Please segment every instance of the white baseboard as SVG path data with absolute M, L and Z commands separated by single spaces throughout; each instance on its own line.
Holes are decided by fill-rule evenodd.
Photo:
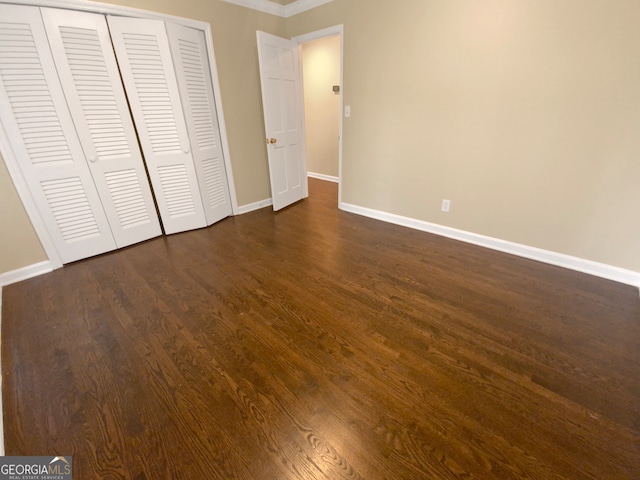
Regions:
M 308 172 L 307 175 L 312 178 L 318 179 L 335 183 L 339 183 L 339 177 L 331 176 L 323 174 Z
M 265 207 L 272 206 L 273 202 L 271 198 L 267 199 L 238 207 L 238 214 L 240 215 L 252 212 L 253 211 L 261 209 Z
M 571 256 L 507 241 L 410 218 L 349 204 L 343 202 L 338 206 L 342 210 L 352 213 L 430 233 L 526 258 L 561 267 L 630 285 L 640 289 L 640 272 L 633 271 Z
M 54 270 L 53 266 L 49 260 L 0 274 L 0 287 L 38 276 L 50 272 Z

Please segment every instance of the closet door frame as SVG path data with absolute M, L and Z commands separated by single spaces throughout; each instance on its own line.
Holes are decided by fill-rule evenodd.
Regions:
M 85 0 L 0 0 L 0 3 L 66 9 L 109 15 L 125 16 L 134 18 L 153 19 L 177 24 L 204 31 L 210 68 L 210 73 L 214 88 L 215 108 L 218 119 L 225 165 L 233 215 L 238 215 L 239 211 L 229 153 L 229 148 L 221 97 L 210 23 L 128 7 L 114 5 L 98 4 Z M 43 273 L 62 267 L 62 260 L 50 236 L 20 169 L 18 161 L 14 152 L 10 145 L 8 137 L 4 128 L 0 123 L 0 153 L 4 160 L 13 183 L 49 260 L 38 265 L 38 273 Z

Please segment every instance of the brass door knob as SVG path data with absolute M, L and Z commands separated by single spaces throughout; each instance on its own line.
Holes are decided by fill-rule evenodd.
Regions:
M 268 144 L 273 144 L 277 143 L 277 139 L 275 138 L 269 138 L 267 141 Z

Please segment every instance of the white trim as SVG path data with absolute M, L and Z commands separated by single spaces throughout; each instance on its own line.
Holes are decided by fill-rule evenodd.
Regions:
M 322 174 L 311 172 L 307 172 L 308 177 L 317 179 L 331 182 L 335 183 L 339 183 L 339 177 L 338 177 Z
M 285 18 L 285 6 L 276 3 L 271 1 L 265 0 L 224 0 L 225 2 L 233 4 L 265 13 L 276 15 Z
M 267 198 L 267 199 L 249 204 L 244 205 L 239 207 L 238 214 L 240 215 L 248 213 L 267 207 L 272 206 L 273 202 L 272 198 Z
M 50 261 L 44 261 L 35 264 L 0 274 L 0 288 L 17 282 L 25 280 L 44 274 L 54 271 L 54 267 Z
M 100 14 L 133 17 L 138 18 L 153 19 L 172 22 L 181 25 L 203 30 L 209 25 L 207 22 L 146 10 L 135 8 L 97 2 L 86 0 L 0 0 L 0 3 L 54 8 L 81 11 Z
M 406 217 L 345 203 L 340 203 L 339 208 L 344 211 L 434 234 L 526 258 L 561 267 L 626 284 L 640 288 L 640 272 L 633 271 L 580 258 L 503 240 Z
M 317 7 L 330 2 L 334 0 L 299 0 L 285 6 L 285 19 L 295 15 L 299 14 Z
M 334 26 L 328 27 L 323 29 L 300 35 L 293 37 L 292 40 L 300 44 L 332 36 L 338 35 L 342 35 L 344 28 L 342 24 Z
M 344 24 L 337 25 L 291 38 L 300 45 L 307 42 L 335 35 L 339 35 L 340 39 L 340 99 L 339 134 L 339 159 L 338 192 L 338 203 L 342 204 L 342 191 L 343 151 L 343 128 L 344 96 Z
M 275 15 L 284 18 L 288 18 L 320 6 L 334 0 L 299 0 L 287 5 L 281 5 L 275 2 L 267 0 L 223 0 L 226 2 L 265 13 Z

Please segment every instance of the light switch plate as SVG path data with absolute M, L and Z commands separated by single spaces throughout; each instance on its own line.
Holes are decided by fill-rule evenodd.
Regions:
M 348 104 L 346 107 L 345 105 L 345 117 L 349 118 L 351 115 L 351 108 Z

